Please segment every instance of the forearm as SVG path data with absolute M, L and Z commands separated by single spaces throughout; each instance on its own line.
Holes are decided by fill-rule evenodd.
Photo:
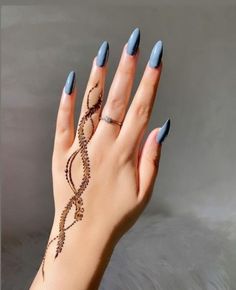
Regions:
M 100 283 L 105 270 L 108 264 L 116 243 L 115 243 L 110 234 L 99 229 L 86 229 L 82 227 L 76 230 L 76 226 L 81 226 L 77 225 L 69 232 L 68 230 L 62 254 L 61 252 L 55 260 L 54 259 L 56 246 L 56 242 L 48 249 L 46 259 L 44 271 L 45 271 L 45 277 L 43 281 L 41 266 L 30 289 L 31 290 L 37 290 L 48 289 L 52 290 L 57 289 L 64 290 L 93 290 L 98 289 Z

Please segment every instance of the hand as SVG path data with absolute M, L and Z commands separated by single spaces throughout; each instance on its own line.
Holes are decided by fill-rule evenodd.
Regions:
M 74 112 L 77 89 L 75 82 L 75 73 L 71 72 L 64 87 L 58 112 L 52 163 L 53 189 L 55 205 L 55 217 L 49 240 L 48 255 L 60 259 L 73 249 L 72 253 L 79 252 L 77 259 L 81 259 L 81 251 L 78 247 L 78 242 L 84 239 L 93 245 L 100 243 L 103 251 L 107 246 L 108 242 L 114 246 L 121 237 L 135 222 L 147 204 L 151 196 L 158 171 L 162 142 L 169 132 L 170 120 L 166 122 L 162 128 L 156 128 L 152 130 L 143 147 L 141 144 L 151 113 L 162 69 L 162 42 L 158 41 L 153 49 L 138 88 L 128 109 L 128 104 L 134 79 L 139 53 L 139 42 L 140 34 L 139 29 L 135 29 L 123 49 L 122 55 L 105 104 L 102 110 L 103 94 L 107 69 L 107 63 L 109 52 L 109 45 L 105 41 L 101 46 L 97 55 L 93 61 L 91 72 L 83 100 L 81 111 L 77 128 L 74 128 Z M 98 118 L 108 116 L 114 120 L 122 122 L 122 126 Z M 88 289 L 88 282 L 83 285 L 80 289 Z M 44 266 L 50 268 L 57 263 L 46 266 L 47 261 Z M 92 245 L 89 250 L 97 252 Z M 95 239 L 94 243 L 89 239 Z

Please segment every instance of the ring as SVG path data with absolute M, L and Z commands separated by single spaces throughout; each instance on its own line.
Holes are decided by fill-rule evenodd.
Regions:
M 98 118 L 101 120 L 107 121 L 106 122 L 111 124 L 112 123 L 116 124 L 120 126 L 122 126 L 122 122 L 121 122 L 114 120 L 110 117 L 106 115 L 106 116 Z

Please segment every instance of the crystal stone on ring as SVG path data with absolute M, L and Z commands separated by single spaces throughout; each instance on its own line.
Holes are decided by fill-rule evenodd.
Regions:
M 105 121 L 109 123 L 112 123 L 112 119 L 110 117 L 106 116 L 105 117 Z

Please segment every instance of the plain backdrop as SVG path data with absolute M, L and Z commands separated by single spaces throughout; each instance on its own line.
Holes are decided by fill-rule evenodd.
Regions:
M 170 134 L 164 145 L 159 175 L 150 203 L 135 226 L 118 244 L 102 281 L 101 289 L 124 290 L 153 289 L 174 290 L 236 290 L 236 154 L 235 150 L 236 136 L 236 2 L 222 1 L 167 1 L 102 1 L 94 3 L 82 3 L 76 5 L 24 6 L 3 6 L 1 12 L 1 48 L 2 72 L 1 76 L 2 114 L 1 120 L 2 136 L 2 247 L 3 290 L 24 290 L 29 286 L 39 266 L 46 245 L 53 216 L 53 204 L 51 170 L 51 162 L 56 116 L 62 89 L 69 70 L 76 70 L 79 89 L 76 109 L 77 117 L 93 59 L 102 41 L 107 40 L 110 45 L 109 68 L 106 89 L 107 93 L 116 69 L 123 46 L 134 28 L 139 27 L 141 31 L 140 55 L 133 93 L 136 89 L 153 46 L 157 40 L 162 39 L 164 46 L 163 62 L 164 67 L 157 98 L 147 132 L 160 125 L 170 116 L 172 123 Z

